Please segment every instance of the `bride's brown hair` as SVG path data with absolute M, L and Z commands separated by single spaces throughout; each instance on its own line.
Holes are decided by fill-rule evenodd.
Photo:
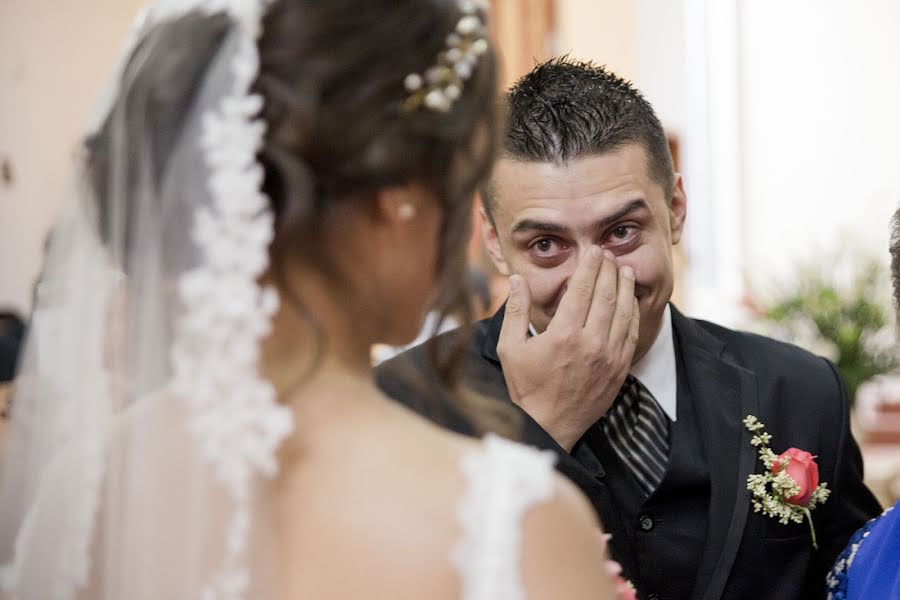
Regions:
M 419 108 L 409 110 L 404 82 L 410 73 L 421 73 L 436 62 L 462 15 L 457 0 L 275 0 L 266 12 L 258 45 L 260 65 L 253 91 L 262 97 L 266 134 L 258 157 L 264 171 L 263 188 L 270 201 L 276 227 L 270 249 L 270 272 L 286 304 L 296 309 L 317 336 L 319 351 L 305 371 L 313 370 L 327 340 L 287 277 L 287 262 L 298 257 L 321 270 L 340 290 L 350 316 L 366 322 L 353 302 L 363 291 L 350 289 L 331 259 L 320 226 L 338 204 L 370 202 L 378 189 L 414 182 L 428 186 L 441 202 L 443 218 L 436 269 L 438 284 L 435 309 L 470 322 L 466 262 L 473 194 L 488 176 L 494 160 L 497 131 L 495 56 L 487 49 L 448 112 Z M 125 71 L 131 75 L 128 97 L 118 99 L 130 129 L 124 148 L 111 139 L 109 120 L 87 143 L 89 172 L 97 199 L 99 233 L 105 241 L 123 235 L 126 249 L 133 243 L 129 231 L 139 211 L 129 206 L 123 231 L 112 226 L 116 209 L 106 187 L 112 152 L 129 152 L 130 145 L 152 144 L 155 179 L 161 178 L 202 75 L 232 26 L 226 16 L 194 13 L 158 27 L 141 42 L 151 48 L 136 62 L 137 49 Z M 463 412 L 479 430 L 511 431 L 510 418 L 502 405 L 457 389 L 455 376 L 467 336 L 456 336 L 457 346 L 432 357 L 433 367 L 447 386 L 455 391 Z
M 462 16 L 456 0 L 278 0 L 267 12 L 259 45 L 261 64 L 255 90 L 264 97 L 264 117 L 268 127 L 260 159 L 265 168 L 265 188 L 276 217 L 276 235 L 271 247 L 272 272 L 282 293 L 316 330 L 316 324 L 285 276 L 285 261 L 298 252 L 341 285 L 340 275 L 330 261 L 327 244 L 321 244 L 319 224 L 338 203 L 370 201 L 377 189 L 412 182 L 423 183 L 435 192 L 443 209 L 437 269 L 439 286 L 435 308 L 444 317 L 452 313 L 468 324 L 471 320 L 466 260 L 473 196 L 492 169 L 498 129 L 495 56 L 490 49 L 483 55 L 449 112 L 403 108 L 408 95 L 403 83 L 408 74 L 424 72 L 446 48 L 446 40 Z M 510 430 L 508 415 L 492 401 L 457 388 L 456 375 L 467 336 L 458 336 L 458 347 L 430 358 L 438 375 L 454 392 L 463 411 L 479 430 Z M 361 291 L 347 289 L 351 297 Z

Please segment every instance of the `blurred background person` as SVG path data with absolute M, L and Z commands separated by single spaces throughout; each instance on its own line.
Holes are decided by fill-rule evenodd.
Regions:
M 13 390 L 12 383 L 14 377 L 25 335 L 25 322 L 16 312 L 12 311 L 0 312 L 0 460 L 2 460 L 3 450 L 5 446 L 6 430 Z
M 879 517 L 872 520 L 854 534 L 843 553 L 839 556 L 827 579 L 829 600 L 859 600 L 871 598 L 900 598 L 900 500 Z M 900 209 L 891 220 L 891 242 L 890 246 L 891 272 L 895 309 L 900 312 Z M 893 485 L 900 485 L 900 476 Z
M 0 312 L 0 385 L 10 382 L 14 376 L 19 354 L 25 335 L 25 322 L 18 313 L 11 311 Z

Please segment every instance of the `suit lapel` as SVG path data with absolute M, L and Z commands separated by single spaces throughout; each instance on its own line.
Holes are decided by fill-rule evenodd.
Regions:
M 673 306 L 673 322 L 677 346 L 682 354 L 687 385 L 692 398 L 710 470 L 710 500 L 708 518 L 708 540 L 698 569 L 694 597 L 699 600 L 718 600 L 722 595 L 739 548 L 749 512 L 750 498 L 746 486 L 747 476 L 754 470 L 756 449 L 750 444 L 750 435 L 741 423 L 746 415 L 757 413 L 758 400 L 755 374 L 731 362 L 722 342 L 682 315 Z
M 480 351 L 483 358 L 493 363 L 499 368 L 500 364 L 500 360 L 497 351 L 497 346 L 502 325 L 505 313 L 505 304 L 503 304 L 492 317 L 481 322 L 483 326 L 480 342 Z

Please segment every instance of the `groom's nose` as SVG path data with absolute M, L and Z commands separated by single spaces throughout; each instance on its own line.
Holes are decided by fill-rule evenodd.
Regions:
M 560 284 L 556 296 L 556 301 L 557 305 L 562 296 L 567 292 L 569 282 L 581 261 L 585 258 L 586 253 L 590 250 L 591 245 L 589 244 L 578 248 L 577 252 L 573 254 L 570 258 L 556 268 L 555 276 L 560 278 Z

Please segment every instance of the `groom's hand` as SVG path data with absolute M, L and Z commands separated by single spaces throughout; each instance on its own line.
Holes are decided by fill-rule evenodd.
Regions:
M 529 338 L 530 310 L 530 291 L 525 280 L 518 276 L 510 277 L 510 291 L 498 344 L 498 352 L 511 399 L 541 425 L 565 450 L 570 451 L 579 438 L 610 408 L 630 368 L 638 337 L 639 321 L 638 303 L 634 295 L 634 271 L 629 267 L 618 267 L 613 255 L 593 246 L 581 260 L 570 280 L 556 313 L 545 332 Z

